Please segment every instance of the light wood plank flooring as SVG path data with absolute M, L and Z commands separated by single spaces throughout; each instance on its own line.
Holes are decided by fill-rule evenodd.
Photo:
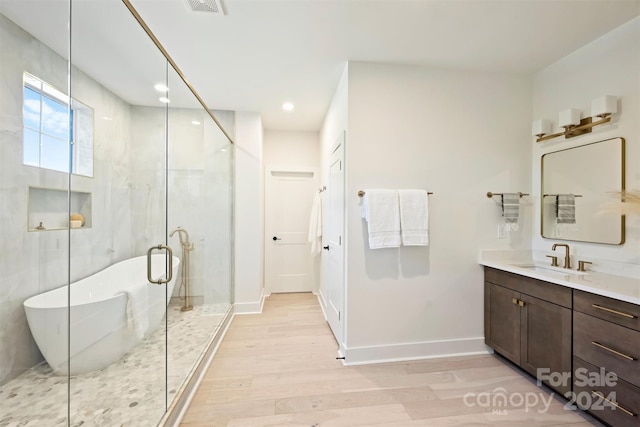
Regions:
M 600 425 L 585 415 L 565 409 L 562 402 L 551 397 L 548 391 L 538 388 L 533 381 L 496 356 L 488 355 L 434 359 L 421 361 L 346 367 L 337 359 L 337 345 L 320 309 L 317 298 L 309 293 L 294 294 L 274 294 L 266 300 L 263 313 L 258 315 L 240 315 L 235 317 L 181 424 L 186 427 L 317 426 L 393 426 L 400 427 L 423 426 L 562 426 L 583 427 Z M 510 403 L 505 407 L 491 401 L 502 393 Z M 529 405 L 520 401 L 519 397 L 528 400 Z

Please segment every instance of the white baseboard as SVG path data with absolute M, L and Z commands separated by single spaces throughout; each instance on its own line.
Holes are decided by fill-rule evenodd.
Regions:
M 323 314 L 325 321 L 327 321 L 327 317 L 325 309 L 326 306 L 324 298 L 322 294 L 323 293 L 318 292 L 316 295 L 317 298 Z
M 345 366 L 404 361 L 459 356 L 483 354 L 488 354 L 489 352 L 484 342 L 484 337 L 466 339 L 423 342 L 379 346 L 361 347 L 345 347 L 343 354 L 345 358 L 343 362 Z
M 265 299 L 266 296 L 263 289 L 260 299 L 256 302 L 252 302 L 234 303 L 234 314 L 258 314 L 262 313 Z

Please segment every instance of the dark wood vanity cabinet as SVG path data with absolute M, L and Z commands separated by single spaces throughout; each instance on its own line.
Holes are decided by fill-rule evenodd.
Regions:
M 546 384 L 569 399 L 569 404 L 587 411 L 611 426 L 620 427 L 640 426 L 640 306 L 630 303 L 496 269 L 485 267 L 485 343 L 499 353 L 536 377 L 542 372 L 549 374 L 568 373 L 571 380 Z
M 485 267 L 485 343 L 499 353 L 563 395 L 571 391 L 571 381 L 554 381 L 552 385 L 545 379 L 552 375 L 562 374 L 571 377 L 572 304 L 572 289 L 488 267 Z
M 640 306 L 574 289 L 573 338 L 574 356 L 573 360 L 574 380 L 573 391 L 576 405 L 613 426 L 636 426 L 640 425 L 640 330 Z

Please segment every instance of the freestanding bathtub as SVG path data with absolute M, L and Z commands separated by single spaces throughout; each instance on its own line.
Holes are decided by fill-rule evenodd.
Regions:
M 173 256 L 173 279 L 166 285 L 151 284 L 147 280 L 147 256 L 140 256 L 116 263 L 88 277 L 73 283 L 69 287 L 65 286 L 33 296 L 23 303 L 31 332 L 41 352 L 55 373 L 62 375 L 86 373 L 102 368 L 118 360 L 157 328 L 163 319 L 169 299 L 172 294 L 180 262 L 178 257 Z M 166 255 L 155 253 L 152 257 L 152 277 L 156 279 L 164 276 Z

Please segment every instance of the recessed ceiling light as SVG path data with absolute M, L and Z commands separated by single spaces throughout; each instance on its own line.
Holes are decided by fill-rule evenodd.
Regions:
M 160 97 L 159 100 L 160 102 L 164 103 L 168 103 L 171 101 L 168 98 L 164 97 Z
M 166 85 L 159 83 L 155 85 L 154 84 L 154 89 L 160 92 L 167 92 L 169 89 Z
M 291 111 L 295 108 L 293 103 L 289 102 L 285 102 L 282 106 L 282 108 L 286 111 Z

